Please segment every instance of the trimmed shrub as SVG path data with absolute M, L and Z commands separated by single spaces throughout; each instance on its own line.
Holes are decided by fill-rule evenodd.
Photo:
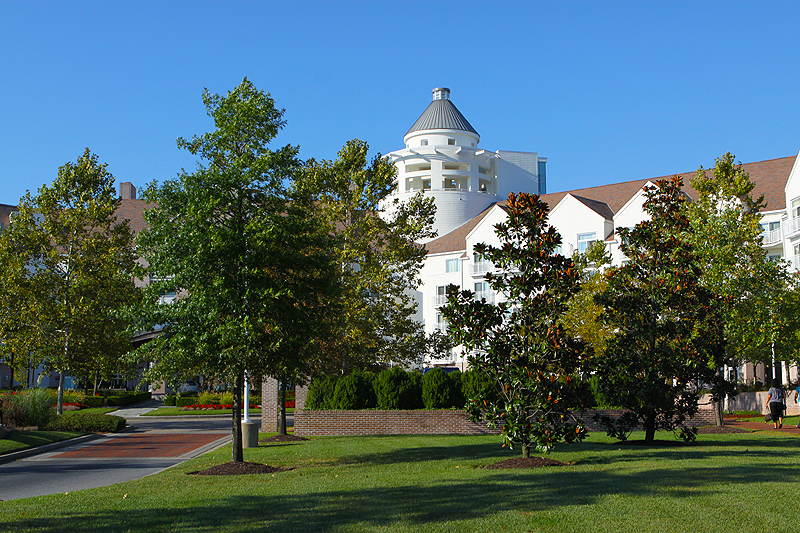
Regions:
M 374 386 L 375 378 L 375 374 L 358 370 L 348 375 L 341 378 L 337 381 L 333 397 L 333 408 L 341 410 L 365 409 L 374 408 L 377 403 Z
M 165 395 L 164 400 L 164 405 L 167 406 L 175 406 L 176 404 L 176 396 L 174 395 Z
M 433 368 L 423 375 L 422 380 L 422 398 L 425 409 L 444 409 L 463 406 L 463 396 L 460 390 L 460 376 L 451 378 L 445 371 L 440 368 Z
M 76 431 L 88 433 L 120 432 L 126 425 L 126 420 L 122 417 L 117 416 L 92 413 L 82 413 L 79 411 L 72 411 L 58 416 L 47 425 L 46 429 L 52 431 Z
M 329 410 L 333 409 L 333 399 L 337 381 L 337 376 L 331 375 L 325 375 L 312 381 L 309 387 L 305 404 L 305 409 L 310 410 Z
M 198 404 L 198 400 L 197 397 L 186 397 L 180 396 L 182 397 L 176 398 L 175 406 L 180 407 L 184 407 Z
M 423 404 L 421 398 L 421 388 L 419 379 L 411 377 L 415 374 L 421 377 L 419 373 L 409 373 L 398 367 L 381 371 L 376 378 L 375 387 L 378 408 L 387 410 L 396 409 L 412 410 L 421 408 Z
M 460 374 L 461 382 L 461 390 L 466 402 L 468 400 L 476 397 L 481 392 L 491 387 L 492 381 L 483 373 L 473 370 L 468 370 Z
M 126 406 L 145 401 L 151 398 L 151 392 L 141 392 L 139 393 L 132 393 L 116 396 L 110 396 L 106 399 L 109 406 Z
M 86 396 L 83 402 L 87 407 L 92 408 L 97 408 L 104 407 L 105 403 L 105 397 L 101 396 Z

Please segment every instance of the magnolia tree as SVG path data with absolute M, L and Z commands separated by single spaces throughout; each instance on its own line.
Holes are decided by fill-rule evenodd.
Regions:
M 581 378 L 581 369 L 585 351 L 583 343 L 567 334 L 560 321 L 570 299 L 580 288 L 580 273 L 571 260 L 555 252 L 562 239 L 547 221 L 548 207 L 538 196 L 523 193 L 508 196 L 508 220 L 495 226 L 500 246 L 478 244 L 474 250 L 493 263 L 498 273 L 485 276 L 493 290 L 506 296 L 506 301 L 496 304 L 476 300 L 473 293 L 452 288 L 448 303 L 442 310 L 449 324 L 449 335 L 469 352 L 470 367 L 483 376 L 491 385 L 476 390 L 474 396 L 468 399 L 468 408 L 473 421 L 486 420 L 489 426 L 500 428 L 505 446 L 521 445 L 522 457 L 529 457 L 531 446 L 546 453 L 559 442 L 574 443 L 585 438 L 585 429 L 581 420 L 573 415 L 573 410 L 588 406 L 588 389 Z
M 694 247 L 684 239 L 690 226 L 685 207 L 686 198 L 681 191 L 681 180 L 676 177 L 669 181 L 659 181 L 656 186 L 647 188 L 644 210 L 651 217 L 632 228 L 617 228 L 622 240 L 621 249 L 629 260 L 620 267 L 606 271 L 606 287 L 594 298 L 603 308 L 602 320 L 614 331 L 614 336 L 606 342 L 604 355 L 597 357 L 593 366 L 599 379 L 601 393 L 613 404 L 629 411 L 619 420 L 603 419 L 610 434 L 624 439 L 635 425 L 641 424 L 645 430 L 645 441 L 653 442 L 657 429 L 675 430 L 698 411 L 699 383 L 712 385 L 718 394 L 720 385 L 716 370 L 721 366 L 725 353 L 722 323 L 714 295 L 701 283 L 702 273 Z M 684 427 L 680 433 L 691 441 L 696 433 Z

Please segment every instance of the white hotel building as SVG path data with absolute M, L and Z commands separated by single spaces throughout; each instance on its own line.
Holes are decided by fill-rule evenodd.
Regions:
M 405 148 L 387 154 L 398 168 L 398 195 L 401 199 L 424 190 L 433 196 L 437 205 L 436 226 L 438 237 L 425 243 L 428 253 L 421 275 L 421 285 L 417 291 L 418 317 L 428 332 L 446 328 L 438 309 L 446 302 L 445 287 L 452 284 L 474 291 L 477 297 L 493 302 L 503 298 L 488 287 L 483 276 L 493 268 L 472 251 L 479 242 L 498 244 L 493 226 L 506 218 L 505 201 L 509 192 L 538 193 L 550 207 L 549 221 L 563 237 L 562 251 L 565 255 L 584 250 L 596 240 L 604 241 L 616 266 L 623 260 L 615 227 L 632 227 L 645 218 L 643 188 L 661 178 L 646 179 L 553 193 L 546 193 L 546 159 L 533 152 L 488 151 L 478 147 L 480 136 L 450 100 L 450 90 L 443 88 L 433 90 L 433 101 L 404 137 Z M 787 260 L 792 271 L 800 271 L 800 167 L 797 156 L 743 164 L 756 186 L 754 196 L 764 194 L 767 206 L 762 216 L 764 246 L 772 258 Z M 426 364 L 464 368 L 467 362 L 455 350 L 449 358 L 431 361 Z M 750 365 L 745 365 L 741 375 L 744 379 L 763 378 L 763 371 L 758 372 Z M 698 195 L 688 184 L 693 172 L 682 173 L 685 192 L 695 200 Z

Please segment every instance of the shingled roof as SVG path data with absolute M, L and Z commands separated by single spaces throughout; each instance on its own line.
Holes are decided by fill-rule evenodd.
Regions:
M 609 220 L 647 183 L 670 178 L 674 175 L 665 176 L 545 194 L 540 197 L 552 209 L 568 194 L 572 194 L 577 199 Z M 785 194 L 784 189 L 796 158 L 795 155 L 771 160 L 742 164 L 742 168 L 748 173 L 755 186 L 752 194 L 756 198 L 763 194 L 767 205 L 765 211 L 781 210 L 786 208 Z M 461 251 L 466 249 L 466 237 L 485 216 L 494 205 L 507 206 L 506 200 L 491 205 L 477 216 L 445 235 L 425 244 L 429 254 Z M 697 171 L 678 174 L 683 180 L 683 191 L 695 201 L 699 194 L 688 184 Z

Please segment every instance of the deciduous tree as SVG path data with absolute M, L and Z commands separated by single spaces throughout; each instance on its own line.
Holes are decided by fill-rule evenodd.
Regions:
M 115 213 L 120 201 L 114 189 L 114 178 L 87 148 L 80 158 L 59 168 L 57 177 L 51 186 L 43 185 L 35 197 L 27 193 L 20 201 L 19 210 L 9 228 L 0 235 L 0 288 L 3 298 L 9 305 L 0 322 L 1 350 L 15 354 L 14 361 L 38 364 L 59 372 L 57 411 L 61 414 L 66 373 L 72 373 L 85 378 L 98 371 L 105 375 L 119 369 L 119 357 L 130 348 L 128 323 L 116 312 L 137 299 L 134 283 L 136 257 L 134 253 L 132 232 L 127 222 L 117 220 Z
M 685 237 L 693 246 L 702 271 L 701 283 L 719 297 L 726 351 L 725 364 L 736 368 L 744 361 L 763 362 L 770 366 L 776 337 L 783 339 L 785 335 L 775 335 L 782 319 L 780 302 L 792 284 L 783 263 L 768 259 L 762 240 L 761 212 L 767 208 L 763 195 L 753 199 L 755 184 L 740 164 L 734 164 L 734 155 L 727 153 L 716 160 L 714 168 L 707 171 L 701 167 L 690 182 L 699 193 L 698 201 L 686 204 L 690 225 Z M 717 402 L 717 424 L 722 425 L 721 403 Z
M 257 89 L 245 78 L 240 85 L 222 97 L 204 90 L 203 101 L 215 125 L 214 131 L 189 139 L 178 139 L 178 145 L 200 158 L 195 171 L 147 188 L 142 196 L 157 205 L 144 215 L 150 227 L 141 233 L 138 241 L 155 281 L 148 290 L 149 302 L 140 322 L 143 328 L 161 328 L 161 335 L 141 349 L 145 358 L 155 362 L 151 375 L 167 379 L 188 373 L 213 375 L 233 384 L 232 461 L 242 462 L 241 411 L 245 372 L 255 382 L 267 375 L 284 377 L 307 374 L 311 365 L 309 347 L 324 330 L 330 296 L 335 287 L 326 233 L 305 198 L 289 196 L 287 184 L 297 170 L 296 149 L 290 145 L 272 151 L 268 146 L 283 126 L 283 110 L 276 108 L 269 94 Z M 158 305 L 160 293 L 178 290 L 178 298 L 170 305 Z
M 408 366 L 420 362 L 427 347 L 434 342 L 426 338 L 421 325 L 416 319 L 417 306 L 415 291 L 419 284 L 419 273 L 427 251 L 417 241 L 433 236 L 432 225 L 435 207 L 431 198 L 426 198 L 421 194 L 403 203 L 390 200 L 390 194 L 396 190 L 396 168 L 389 160 L 379 154 L 368 161 L 368 144 L 359 140 L 350 140 L 339 152 L 336 161 L 309 161 L 296 188 L 312 196 L 319 214 L 325 219 L 334 242 L 331 252 L 335 257 L 342 286 L 337 328 L 321 347 L 325 350 L 326 370 L 348 373 L 352 368 L 366 368 L 391 362 Z

